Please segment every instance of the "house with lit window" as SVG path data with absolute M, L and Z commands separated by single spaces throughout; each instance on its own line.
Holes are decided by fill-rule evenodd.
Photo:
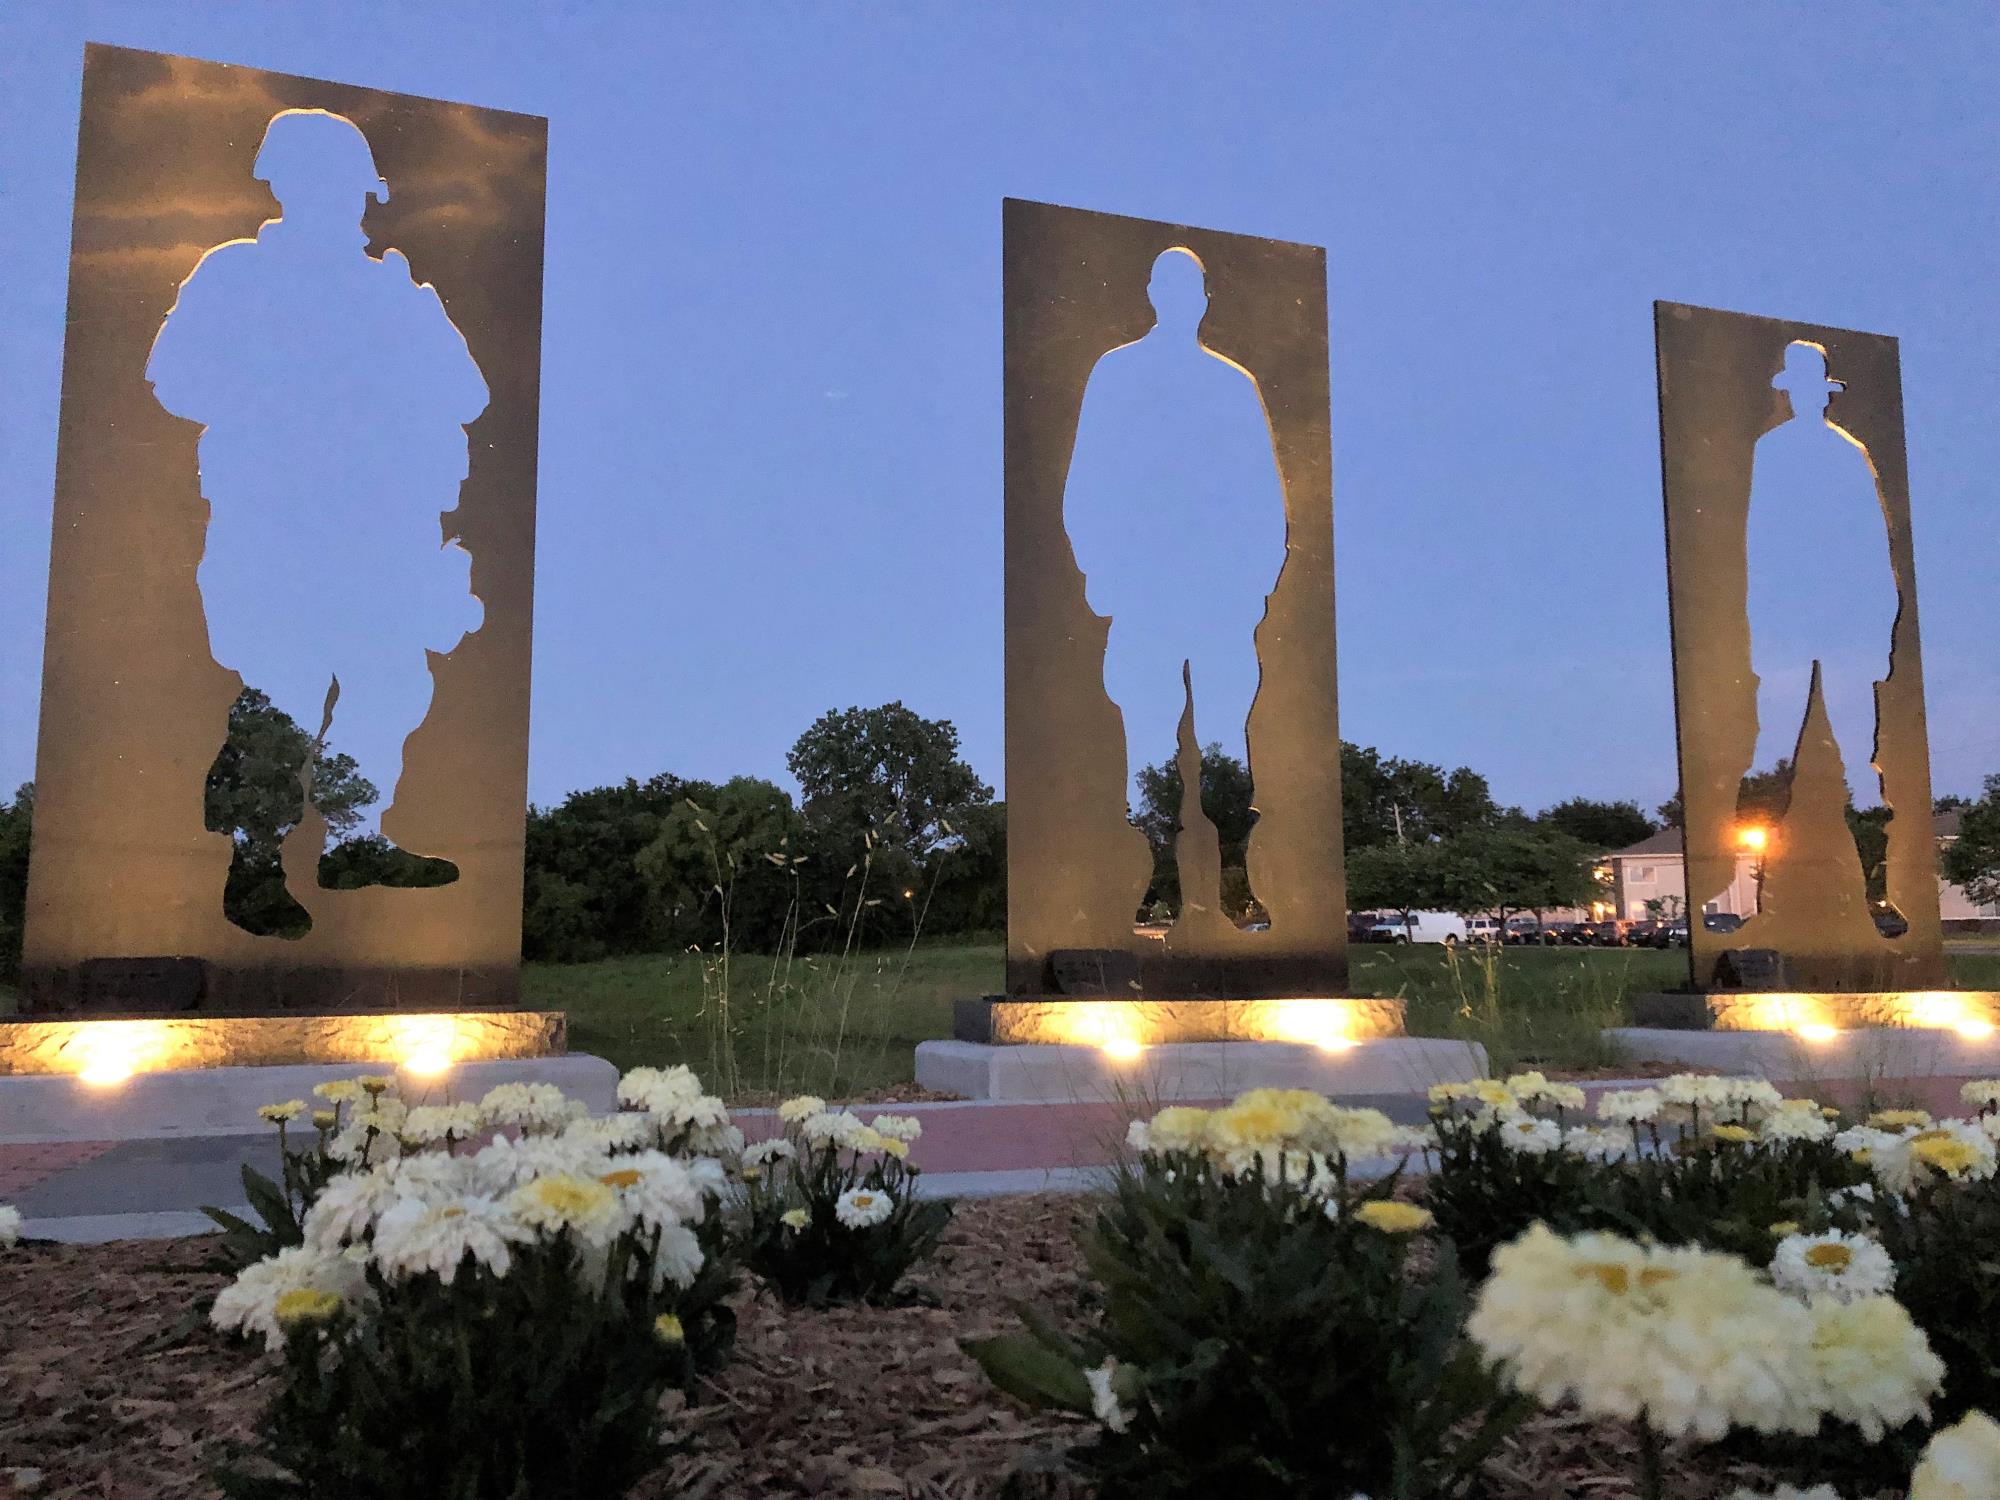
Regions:
M 1606 890 L 1604 912 L 1630 921 L 1659 916 L 1685 917 L 1686 898 L 1684 837 L 1678 828 L 1666 828 L 1626 848 L 1602 856 L 1597 870 Z M 1746 917 L 1755 913 L 1757 851 L 1745 850 L 1738 853 L 1734 875 L 1728 886 L 1704 904 L 1704 913 L 1731 913 Z M 1975 906 L 1963 889 L 1940 878 L 1940 909 L 1947 931 L 1975 929 L 1989 922 L 2000 926 L 2000 905 Z M 1959 815 L 1956 811 L 1935 815 L 1934 834 L 1940 849 L 1958 837 Z

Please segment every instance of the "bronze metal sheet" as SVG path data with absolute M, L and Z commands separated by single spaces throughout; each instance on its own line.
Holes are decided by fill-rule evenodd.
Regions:
M 1724 951 L 1767 948 L 1783 955 L 1788 988 L 1841 991 L 1933 989 L 1946 983 L 1930 810 L 1932 804 L 1897 341 L 1887 336 L 1662 302 L 1655 305 L 1661 442 L 1693 982 L 1707 988 Z M 1756 674 L 1753 669 L 1747 554 L 1753 456 L 1757 441 L 1794 415 L 1788 394 L 1772 386 L 1794 341 L 1823 348 L 1827 374 L 1845 387 L 1832 394 L 1825 418 L 1865 449 L 1884 514 L 1898 603 L 1885 678 L 1876 685 L 1876 753 L 1889 820 L 1885 894 L 1910 925 L 1901 938 L 1883 938 L 1870 917 L 1860 861 L 1845 823 L 1843 769 L 1815 681 L 1798 744 L 1791 800 L 1766 857 L 1761 910 L 1732 935 L 1707 932 L 1699 914 L 1735 877 L 1738 780 L 1751 770 L 1758 739 Z M 1802 568 L 1825 539 L 1803 530 L 1793 539 Z M 1845 774 L 1858 782 L 1867 766 L 1849 763 Z M 1829 596 L 1825 609 L 1838 612 L 1845 601 Z
M 1336 691 L 1325 259 L 1322 248 L 1012 199 L 1004 204 L 1006 754 L 1009 856 L 1008 993 L 1049 994 L 1063 953 L 1099 962 L 1106 994 L 1149 998 L 1338 996 L 1347 979 Z M 1203 347 L 1249 375 L 1263 402 L 1283 489 L 1287 523 L 1286 557 L 1255 640 L 1262 675 L 1247 733 L 1259 817 L 1246 853 L 1251 883 L 1269 915 L 1268 932 L 1241 932 L 1219 915 L 1202 924 L 1184 917 L 1165 943 L 1135 937 L 1132 918 L 1152 875 L 1147 842 L 1126 818 L 1128 768 L 1122 716 L 1105 691 L 1103 665 L 1109 621 L 1091 610 L 1064 523 L 1064 495 L 1086 385 L 1101 355 L 1142 338 L 1157 321 L 1146 292 L 1154 259 L 1172 248 L 1189 250 L 1205 269 L 1210 304 L 1198 336 Z M 1182 834 L 1184 848 L 1215 838 L 1205 818 Z
M 85 56 L 25 960 L 29 1005 L 59 1006 L 77 966 L 97 958 L 187 956 L 206 959 L 230 1005 L 504 1005 L 517 999 L 527 750 L 547 122 L 537 117 L 94 43 Z M 370 254 L 402 250 L 415 281 L 433 283 L 491 391 L 488 406 L 468 428 L 472 459 L 455 520 L 485 623 L 434 664 L 435 698 L 407 747 L 403 785 L 384 829 L 400 846 L 453 860 L 460 878 L 436 889 L 321 890 L 309 904 L 314 927 L 300 940 L 255 937 L 226 921 L 220 904 L 231 841 L 204 828 L 203 780 L 221 745 L 240 679 L 211 658 L 196 577 L 207 513 L 197 469 L 198 425 L 167 414 L 145 379 L 149 352 L 183 282 L 209 248 L 255 235 L 277 202 L 250 169 L 268 121 L 285 108 L 331 110 L 363 130 L 392 195 L 367 211 Z

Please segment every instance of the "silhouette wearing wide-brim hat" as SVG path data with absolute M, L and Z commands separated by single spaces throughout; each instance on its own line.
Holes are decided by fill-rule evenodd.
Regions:
M 1756 444 L 1746 530 L 1746 597 L 1752 666 L 1757 678 L 1757 738 L 1753 766 L 1794 758 L 1807 717 L 1813 665 L 1819 663 L 1827 720 L 1857 806 L 1880 802 L 1880 775 L 1873 765 L 1876 742 L 1876 684 L 1887 677 L 1901 597 L 1892 559 L 1888 515 L 1866 449 L 1828 416 L 1829 400 L 1846 385 L 1830 372 L 1826 350 L 1813 342 L 1790 342 L 1769 385 L 1787 395 L 1792 416 L 1766 433 Z

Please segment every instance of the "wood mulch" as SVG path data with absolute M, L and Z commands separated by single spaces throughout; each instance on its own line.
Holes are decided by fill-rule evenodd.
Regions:
M 677 1448 L 634 1499 L 824 1496 L 945 1500 L 998 1495 L 1068 1500 L 1087 1492 L 1060 1472 L 1061 1448 L 1087 1435 L 1087 1424 L 1066 1416 L 1027 1412 L 996 1396 L 956 1340 L 1015 1327 L 1010 1301 L 1032 1302 L 1067 1320 L 1088 1315 L 1075 1237 L 1091 1208 L 1088 1198 L 1052 1195 L 964 1203 L 908 1306 L 788 1313 L 766 1296 L 741 1294 L 738 1352 L 717 1382 L 676 1415 Z M 209 1254 L 201 1239 L 88 1247 L 25 1245 L 0 1260 L 0 1494 L 116 1500 L 216 1500 L 206 1472 L 230 1443 L 250 1440 L 264 1396 L 258 1384 L 269 1363 L 203 1329 L 178 1348 L 147 1349 L 225 1279 L 196 1269 Z M 1530 1424 L 1490 1463 L 1487 1500 L 1634 1500 L 1635 1450 L 1627 1434 L 1560 1413 Z M 1685 1473 L 1669 1488 L 1674 1500 L 1711 1500 L 1752 1476 Z

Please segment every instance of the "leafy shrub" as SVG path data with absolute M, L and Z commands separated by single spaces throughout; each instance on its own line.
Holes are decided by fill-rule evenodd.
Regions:
M 1097 1440 L 1072 1456 L 1107 1496 L 1300 1496 L 1347 1500 L 1358 1492 L 1390 1500 L 1469 1493 L 1478 1464 L 1528 1407 L 1502 1397 L 1460 1332 L 1467 1304 L 1451 1245 L 1418 1237 L 1430 1213 L 1392 1198 L 1393 1177 L 1363 1188 L 1349 1183 L 1348 1158 L 1408 1148 L 1401 1134 L 1375 1111 L 1339 1111 L 1315 1095 L 1263 1090 L 1216 1114 L 1168 1109 L 1134 1133 L 1144 1149 L 1137 1165 L 1123 1172 L 1083 1245 L 1104 1305 L 1099 1323 L 1073 1339 L 1030 1310 L 1025 1333 L 969 1342 L 968 1349 L 1000 1388 L 1026 1401 L 1095 1415 L 1103 1426 Z
M 869 1126 L 845 1111 L 828 1111 L 821 1100 L 804 1095 L 781 1105 L 785 1134 L 747 1148 L 744 1167 L 746 1264 L 788 1304 L 822 1305 L 854 1301 L 880 1302 L 892 1297 L 911 1268 L 932 1254 L 952 1214 L 948 1202 L 918 1199 L 914 1188 L 921 1171 L 907 1161 L 909 1145 L 920 1136 L 920 1123 L 911 1117 L 879 1116 Z
M 256 1450 L 237 1454 L 218 1480 L 238 1500 L 331 1500 L 335 1497 L 594 1500 L 623 1492 L 658 1460 L 662 1393 L 721 1363 L 733 1342 L 736 1267 L 723 1218 L 709 1210 L 726 1185 L 725 1155 L 741 1145 L 722 1108 L 685 1069 L 628 1074 L 620 1094 L 645 1106 L 596 1121 L 549 1085 L 501 1085 L 473 1104 L 384 1111 L 381 1095 L 322 1138 L 322 1150 L 345 1167 L 327 1180 L 299 1221 L 299 1241 L 248 1267 L 217 1298 L 210 1317 L 221 1328 L 259 1335 L 284 1357 Z M 472 1151 L 465 1136 L 498 1129 L 513 1130 Z

